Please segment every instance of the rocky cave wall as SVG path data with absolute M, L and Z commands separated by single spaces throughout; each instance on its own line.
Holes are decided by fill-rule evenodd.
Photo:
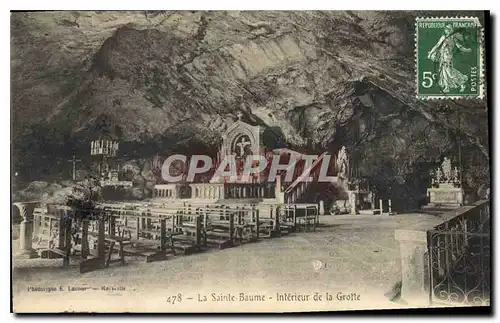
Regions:
M 89 142 L 104 131 L 118 138 L 122 143 L 120 152 L 126 163 L 133 160 L 139 170 L 135 180 L 145 187 L 152 182 L 145 167 L 153 155 L 193 151 L 216 151 L 221 133 L 233 122 L 237 111 L 242 111 L 244 120 L 273 129 L 290 148 L 306 152 L 317 152 L 325 149 L 335 153 L 341 145 L 347 145 L 363 176 L 369 177 L 381 195 L 419 200 L 428 184 L 427 173 L 447 155 L 457 162 L 459 137 L 462 143 L 463 163 L 466 167 L 464 181 L 475 191 L 489 184 L 488 113 L 486 102 L 421 102 L 414 98 L 413 24 L 418 12 L 290 12 L 54 12 L 13 13 L 11 17 L 12 119 L 13 171 L 20 173 L 16 182 L 25 183 L 34 180 L 62 180 L 68 176 L 68 159 L 74 153 L 88 163 Z

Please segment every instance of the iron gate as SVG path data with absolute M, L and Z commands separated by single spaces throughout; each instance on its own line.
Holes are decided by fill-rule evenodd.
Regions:
M 491 263 L 490 252 L 491 248 L 490 237 L 490 201 L 481 201 L 476 203 L 471 207 L 464 207 L 460 209 L 442 224 L 427 232 L 429 268 L 429 290 L 431 304 L 442 303 L 449 305 L 490 305 L 490 273 Z

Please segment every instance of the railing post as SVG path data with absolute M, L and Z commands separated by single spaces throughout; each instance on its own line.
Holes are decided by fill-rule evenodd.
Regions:
M 275 206 L 277 207 L 274 210 L 274 231 L 279 232 L 280 232 L 280 221 L 279 214 L 280 210 L 279 206 Z
M 199 215 L 195 215 L 195 240 L 196 248 L 200 248 L 201 246 L 201 216 Z
M 425 255 L 428 251 L 427 242 L 427 232 L 418 230 L 395 230 L 395 237 L 400 246 L 401 266 L 401 280 L 402 284 L 401 291 L 401 299 L 410 305 L 429 306 L 429 296 L 425 284 L 427 272 L 426 271 L 426 259 Z
M 136 239 L 139 239 L 141 235 L 140 233 L 141 229 L 140 223 L 141 219 L 141 217 L 139 215 L 137 215 L 136 220 Z
M 63 266 L 65 267 L 69 266 L 69 256 L 71 252 L 72 244 L 71 236 L 72 218 L 67 216 L 66 217 L 64 223 L 64 229 L 65 227 L 64 236 L 64 249 L 66 253 L 68 256 L 63 259 Z
M 234 242 L 234 222 L 235 212 L 231 212 L 229 215 L 229 239 L 231 243 L 231 246 Z
M 81 245 L 81 259 L 86 260 L 89 254 L 88 229 L 89 229 L 89 221 L 88 219 L 84 219 L 83 221 L 82 219 L 82 226 Z
M 65 246 L 66 226 L 66 219 L 64 211 L 60 209 L 56 209 L 59 214 L 59 220 L 58 227 L 59 225 L 58 237 L 58 241 L 57 248 L 63 250 L 65 250 Z
M 225 184 L 221 184 L 219 187 L 219 196 L 220 194 L 219 198 L 221 199 L 225 199 L 226 198 L 225 191 Z
M 166 229 L 166 220 L 165 218 L 161 218 L 160 221 L 160 250 L 162 255 L 164 255 L 166 251 L 166 242 L 167 238 Z
M 325 213 L 324 205 L 324 201 L 322 200 L 320 200 L 319 203 L 319 215 L 324 215 Z
M 105 259 L 105 220 L 103 215 L 99 215 L 98 222 L 98 234 L 97 232 L 98 237 L 97 254 L 97 258 L 103 261 L 104 263 Z

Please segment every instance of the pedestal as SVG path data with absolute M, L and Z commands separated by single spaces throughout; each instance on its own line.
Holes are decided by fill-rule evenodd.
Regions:
M 356 191 L 348 191 L 349 203 L 349 212 L 351 215 L 355 215 L 358 214 L 357 205 L 358 196 L 358 192 Z
M 33 213 L 36 203 L 26 203 L 18 202 L 13 204 L 19 209 L 20 216 L 23 218 L 20 226 L 19 249 L 14 256 L 17 258 L 29 259 L 38 257 L 38 255 L 32 247 L 33 233 Z
M 464 192 L 462 188 L 455 187 L 450 183 L 442 183 L 436 188 L 430 188 L 426 191 L 429 198 L 429 205 L 434 206 L 459 207 L 463 205 Z
M 325 213 L 324 202 L 325 201 L 321 200 L 319 202 L 319 215 L 324 215 Z
M 422 306 L 429 306 L 429 293 L 426 289 L 426 268 L 427 236 L 426 231 L 408 230 L 395 230 L 395 237 L 400 246 L 401 264 L 401 277 L 402 281 L 401 294 L 401 300 L 409 305 Z
M 275 192 L 275 196 L 279 204 L 281 204 L 285 203 L 285 195 L 281 188 L 281 177 L 279 176 L 276 177 Z

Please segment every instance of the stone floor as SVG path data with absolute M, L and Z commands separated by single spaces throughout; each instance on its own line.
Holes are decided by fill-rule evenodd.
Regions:
M 213 250 L 189 256 L 179 256 L 166 261 L 151 263 L 129 261 L 124 265 L 117 264 L 107 269 L 79 275 L 76 264 L 67 269 L 61 268 L 62 260 L 22 260 L 13 258 L 13 290 L 15 311 L 52 311 L 50 309 L 84 311 L 133 311 L 166 312 L 174 311 L 281 311 L 396 308 L 404 306 L 389 299 L 387 295 L 398 294 L 395 287 L 400 280 L 400 262 L 399 247 L 394 238 L 395 229 L 412 227 L 422 222 L 434 221 L 439 222 L 439 217 L 421 214 L 402 214 L 391 216 L 360 215 L 356 216 L 325 216 L 321 218 L 321 227 L 315 232 L 295 233 L 285 237 L 271 239 L 223 250 Z M 287 293 L 309 295 L 309 300 L 290 302 L 278 297 L 277 293 Z M 239 299 L 241 292 L 248 296 L 259 294 L 267 297 L 265 301 Z M 53 288 L 57 291 L 28 291 L 29 287 L 40 288 Z M 85 291 L 68 291 L 76 287 L 91 287 Z M 236 296 L 234 301 L 227 300 L 227 292 Z M 214 301 L 222 292 L 226 297 L 221 301 Z M 102 290 L 103 285 L 116 290 Z M 14 240 L 13 245 L 14 252 L 18 241 Z

